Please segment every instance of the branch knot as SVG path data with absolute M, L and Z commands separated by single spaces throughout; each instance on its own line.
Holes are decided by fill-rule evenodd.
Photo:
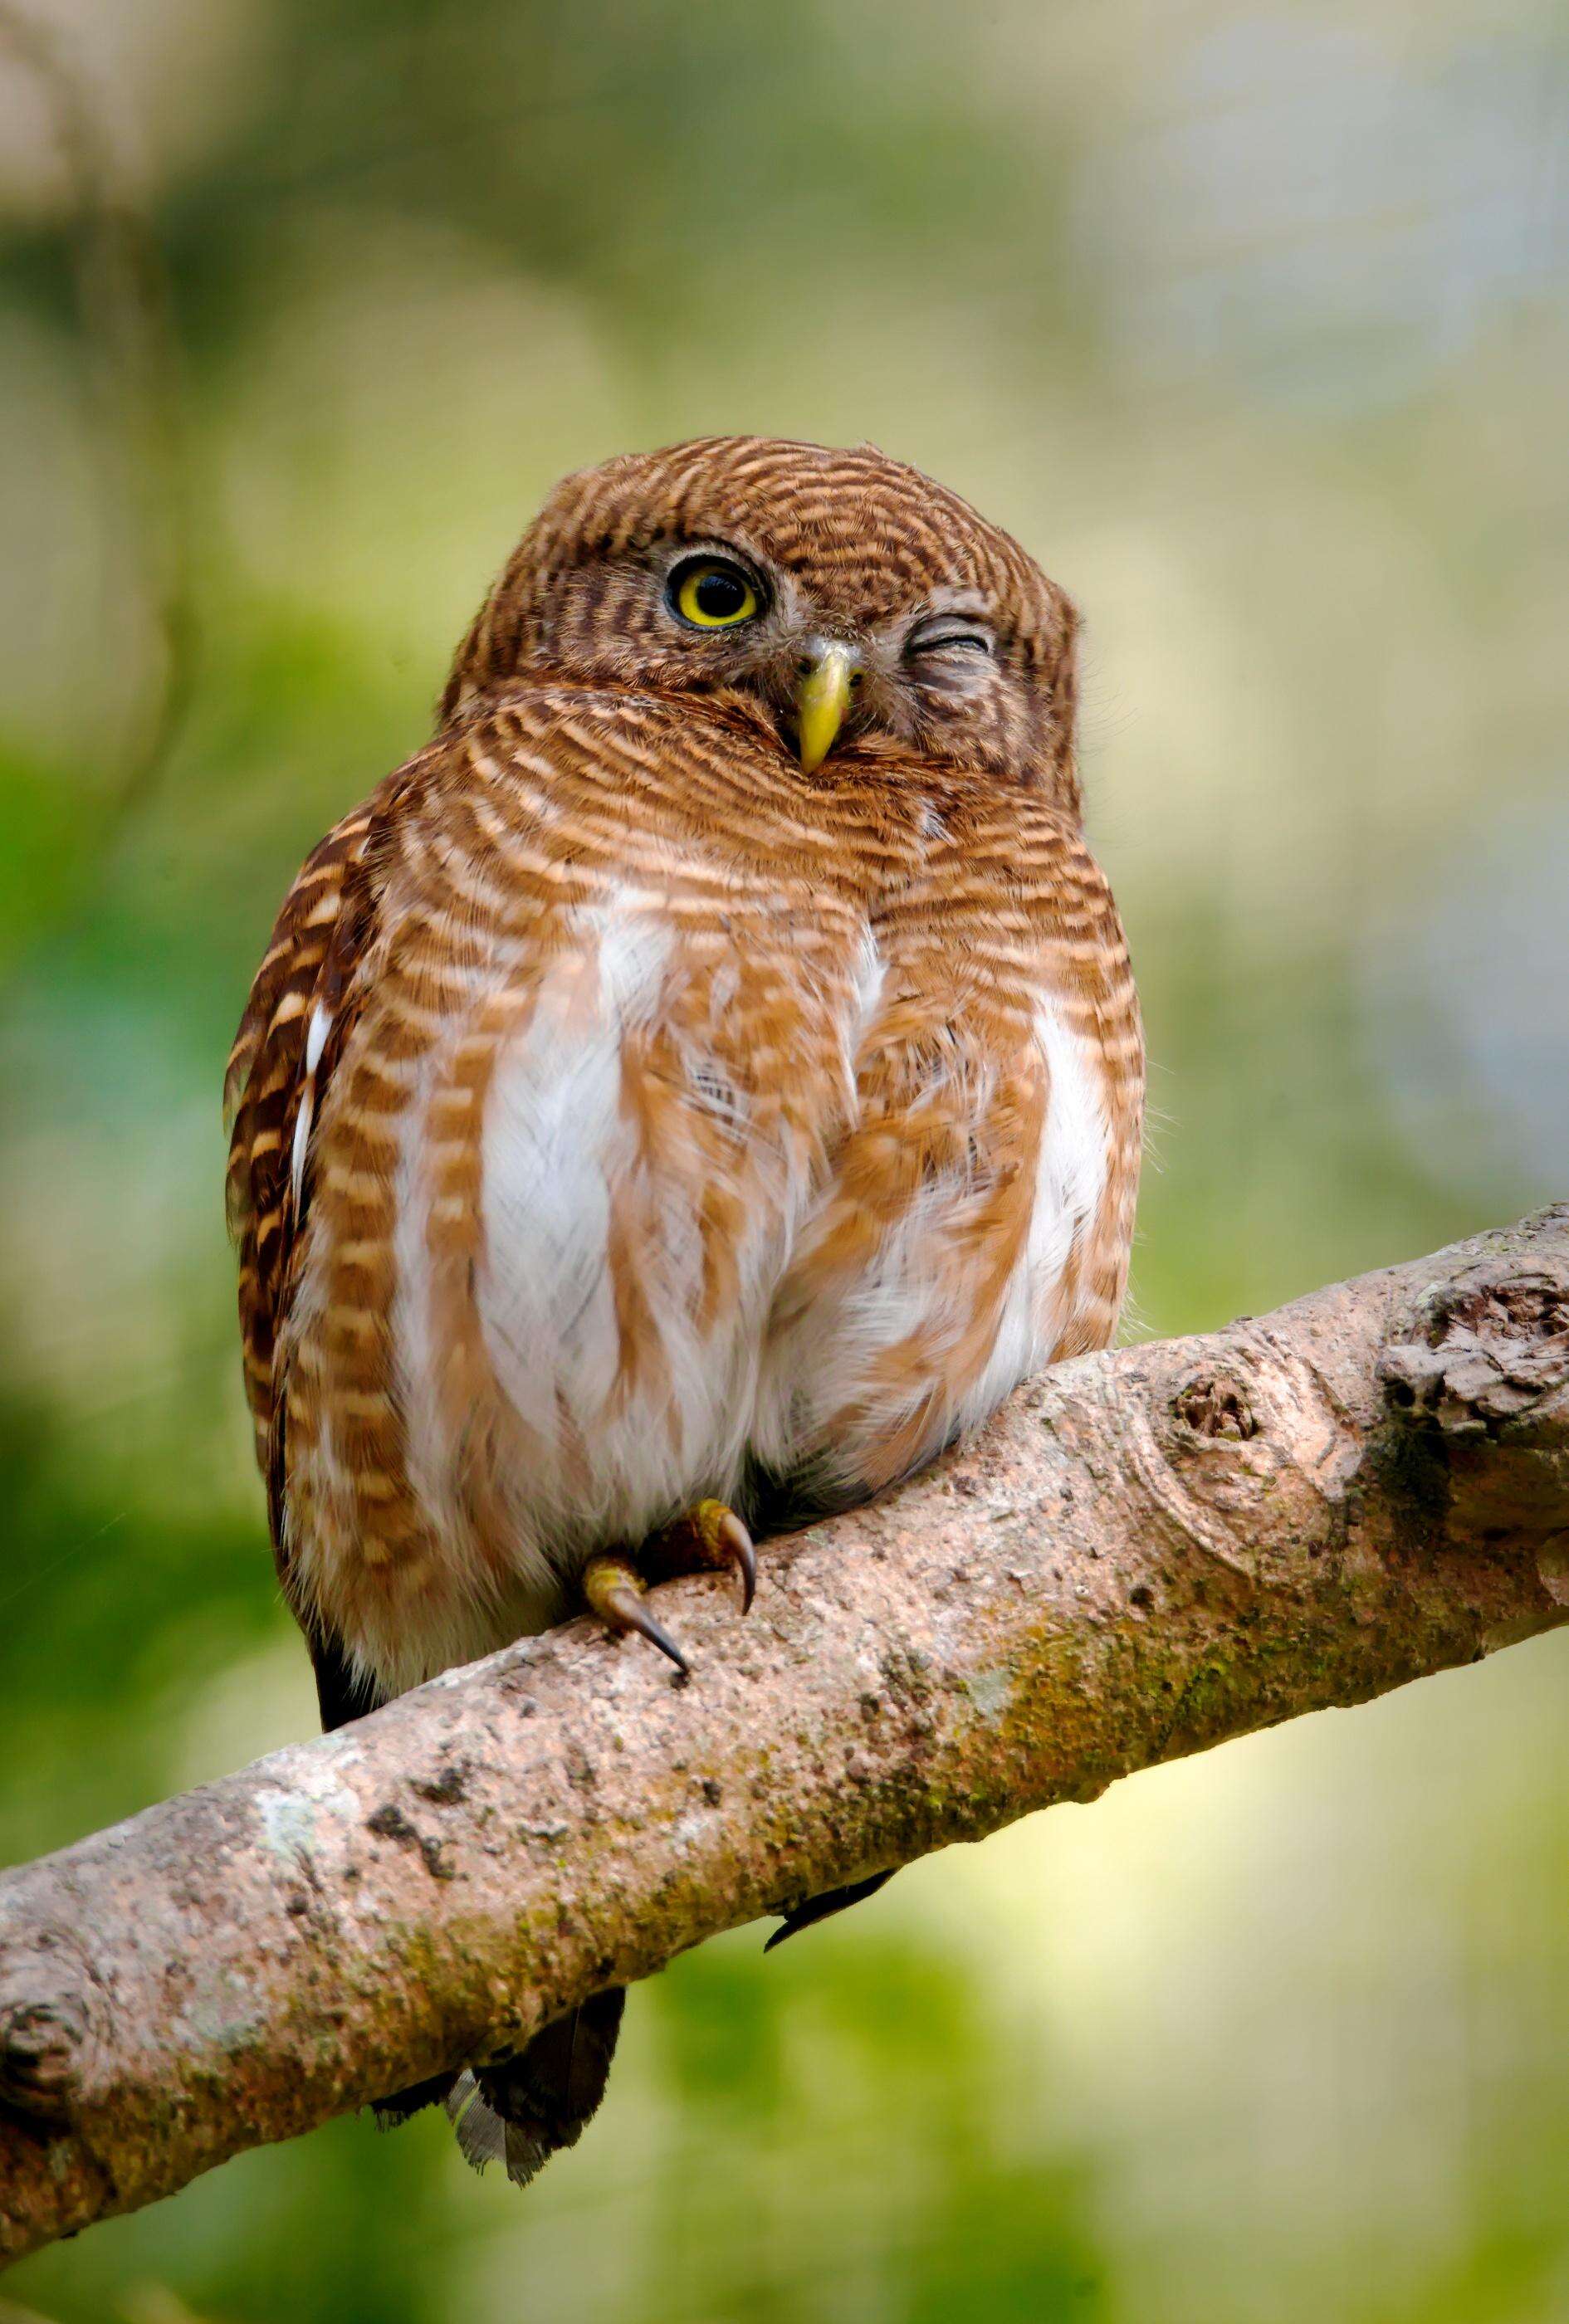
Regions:
M 1447 1452 L 1451 1526 L 1464 1535 L 1560 1536 L 1569 1528 L 1569 1268 L 1552 1263 L 1523 1266 L 1507 1255 L 1485 1259 L 1450 1282 L 1421 1304 L 1410 1338 L 1384 1347 L 1375 1367 L 1388 1406 L 1397 1416 L 1431 1431 Z
M 0 2002 L 0 2098 L 19 2110 L 59 2123 L 69 2121 L 82 2083 L 84 2054 L 91 2036 L 90 2015 L 77 1996 L 57 1994 L 46 1999 L 36 1995 Z
M 1377 1374 L 1393 1407 L 1432 1419 L 1447 1435 L 1477 1437 L 1494 1432 L 1563 1397 L 1569 1386 L 1569 1281 L 1558 1269 L 1494 1265 L 1473 1269 L 1439 1295 L 1418 1322 L 1418 1337 L 1386 1347 L 1378 1360 Z

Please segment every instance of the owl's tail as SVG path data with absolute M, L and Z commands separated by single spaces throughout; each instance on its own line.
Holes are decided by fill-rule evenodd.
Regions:
M 552 2154 L 575 2144 L 604 2098 L 625 2000 L 623 1988 L 613 1988 L 592 1997 L 568 2015 L 546 2026 L 513 2056 L 493 2065 L 433 2078 L 377 2105 L 374 2110 L 383 2128 L 394 2127 L 428 2105 L 441 2102 L 452 2119 L 460 2150 L 477 2172 L 500 2160 L 514 2185 L 526 2186 Z
M 591 1997 L 568 2015 L 544 2027 L 516 2054 L 497 2063 L 457 2074 L 441 2073 L 373 2106 L 380 2127 L 391 2130 L 429 2105 L 443 2104 L 452 2118 L 460 2149 L 477 2171 L 500 2159 L 514 2184 L 526 2185 L 553 2153 L 575 2144 L 604 2098 L 624 2005 L 624 1989 L 613 1988 Z M 358 1673 L 339 1641 L 328 1633 L 309 1633 L 324 1731 L 331 1732 L 378 1708 L 386 1698 Z

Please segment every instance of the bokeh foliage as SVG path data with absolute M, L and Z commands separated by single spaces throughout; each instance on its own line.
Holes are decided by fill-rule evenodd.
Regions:
M 1091 826 L 1122 899 L 1148 1006 L 1156 1116 L 1136 1274 L 1138 1330 L 1194 1329 L 1549 1199 L 1569 1136 L 1564 384 L 1569 337 L 1568 34 L 1551 1 L 988 5 L 494 0 L 37 0 L 98 115 L 108 180 L 133 191 L 168 278 L 198 650 L 189 715 L 147 797 L 116 816 L 115 787 L 158 673 L 147 464 L 160 411 L 73 264 L 72 200 L 35 80 L 0 54 L 0 428 L 15 458 L 0 541 L 0 1850 L 25 1856 L 309 1728 L 309 1676 L 273 1591 L 237 1385 L 215 1091 L 227 1038 L 282 885 L 325 823 L 421 739 L 449 648 L 529 510 L 558 472 L 618 448 L 726 428 L 876 441 L 944 476 L 1020 534 L 1084 607 Z M 607 2116 L 526 2200 L 466 2175 L 436 2123 L 382 2141 L 358 2122 L 230 2165 L 175 2201 L 30 2263 L 12 2295 L 65 2324 L 708 2324 L 708 2319 L 1136 2324 L 1537 2324 L 1569 2316 L 1569 1731 L 1564 1640 L 1157 1775 L 903 1876 L 880 1901 L 764 1963 L 753 1932 L 706 1949 L 637 1995 Z

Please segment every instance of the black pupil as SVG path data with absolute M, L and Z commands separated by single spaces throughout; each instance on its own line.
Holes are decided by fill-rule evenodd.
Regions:
M 725 568 L 715 568 L 704 573 L 697 581 L 694 592 L 694 601 L 698 611 L 707 619 L 720 621 L 735 618 L 745 610 L 748 593 L 747 584 L 738 573 Z

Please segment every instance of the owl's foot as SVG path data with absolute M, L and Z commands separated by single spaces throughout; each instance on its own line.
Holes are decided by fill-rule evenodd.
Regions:
M 637 1631 L 667 1655 L 686 1676 L 691 1669 L 682 1650 L 650 1611 L 645 1602 L 647 1584 L 643 1575 L 629 1559 L 614 1555 L 597 1555 L 584 1569 L 582 1582 L 583 1595 L 590 1610 L 613 1632 Z
M 707 1498 L 647 1542 L 635 1561 L 625 1555 L 604 1554 L 592 1559 L 584 1571 L 582 1588 L 588 1608 L 614 1632 L 635 1630 L 665 1654 L 685 1675 L 690 1667 L 680 1647 L 651 1614 L 646 1601 L 648 1583 L 697 1572 L 734 1571 L 742 1582 L 742 1612 L 751 1609 L 757 1579 L 755 1551 L 747 1527 L 725 1503 Z
M 695 1572 L 734 1571 L 741 1583 L 743 1613 L 751 1610 L 756 1582 L 756 1556 L 750 1532 L 736 1513 L 721 1500 L 706 1498 L 651 1539 L 641 1554 L 641 1568 L 652 1578 L 664 1580 Z

